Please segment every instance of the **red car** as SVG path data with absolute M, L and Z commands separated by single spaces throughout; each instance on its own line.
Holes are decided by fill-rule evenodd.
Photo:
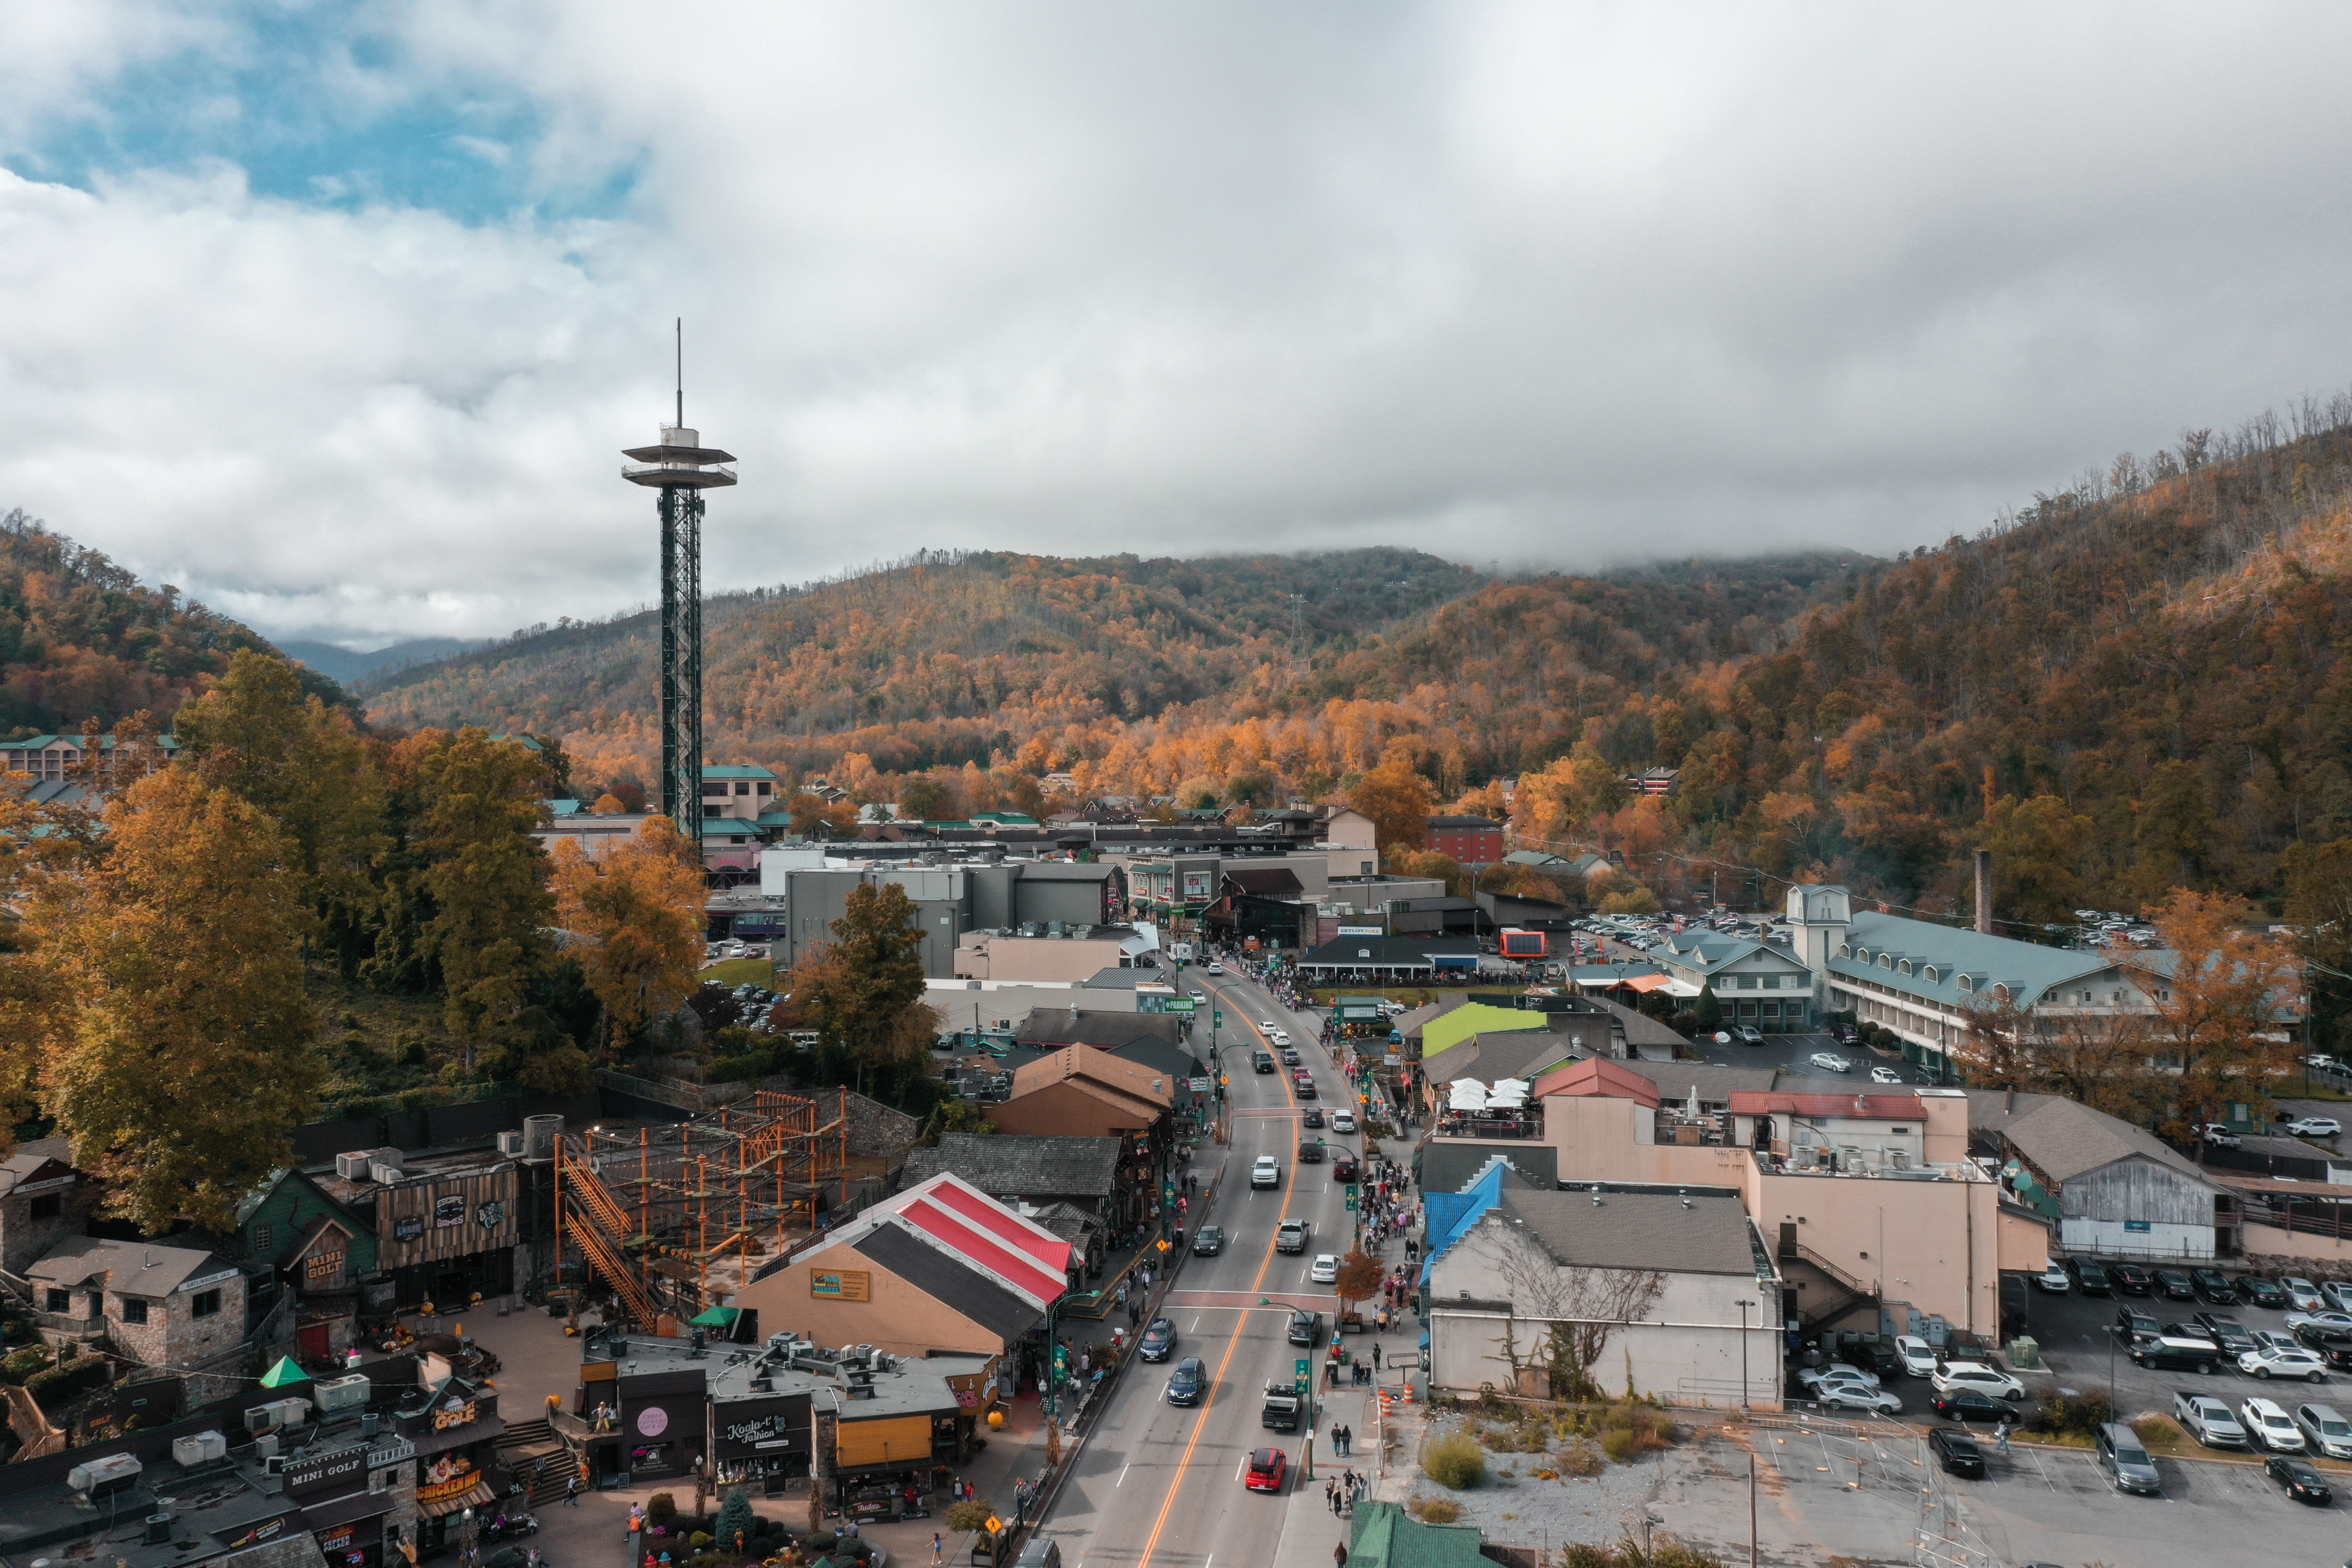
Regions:
M 1286 1454 L 1284 1450 L 1268 1448 L 1255 1451 L 1251 1457 L 1244 1479 L 1245 1489 L 1278 1494 L 1283 1490 L 1286 1476 Z

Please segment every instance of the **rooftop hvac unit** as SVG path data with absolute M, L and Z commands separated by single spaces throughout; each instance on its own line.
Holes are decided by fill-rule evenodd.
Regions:
M 372 1381 L 365 1373 L 358 1373 L 319 1383 L 315 1386 L 317 1406 L 323 1415 L 362 1407 L 366 1404 L 373 1387 Z
M 156 1512 L 146 1517 L 143 1542 L 149 1545 L 159 1545 L 168 1543 L 172 1535 L 173 1517 L 170 1512 Z
M 205 1463 L 213 1457 L 206 1452 L 206 1437 L 219 1437 L 218 1434 L 207 1433 L 177 1437 L 173 1440 L 172 1456 L 174 1463 L 184 1468 L 194 1468 Z
M 282 1411 L 273 1404 L 247 1409 L 244 1414 L 245 1429 L 250 1434 L 259 1434 L 274 1431 L 283 1422 Z
M 370 1175 L 374 1182 L 387 1184 L 399 1183 L 403 1178 L 403 1172 L 399 1164 L 387 1163 L 380 1159 L 371 1163 Z
M 336 1171 L 339 1177 L 354 1180 L 366 1178 L 373 1157 L 370 1152 L 362 1151 L 338 1154 L 335 1159 Z
M 1889 1162 L 1895 1170 L 1908 1170 L 1911 1166 L 1912 1156 L 1909 1150 L 1903 1148 L 1894 1148 L 1888 1151 Z
M 298 1397 L 288 1397 L 272 1403 L 282 1414 L 281 1425 L 287 1426 L 301 1426 L 306 1422 L 311 1406 L 309 1400 Z
M 373 1437 L 378 1434 L 380 1424 L 380 1417 L 377 1412 L 362 1411 L 361 1417 L 361 1433 L 363 1437 Z
M 525 1136 L 521 1130 L 501 1131 L 497 1136 L 497 1148 L 500 1156 L 510 1159 L 519 1158 L 523 1155 L 525 1145 Z
M 255 1439 L 254 1449 L 255 1456 L 266 1461 L 279 1455 L 281 1439 L 276 1432 L 260 1435 Z
M 76 1490 L 100 1495 L 134 1485 L 143 1470 L 142 1463 L 132 1454 L 118 1453 L 84 1462 L 72 1468 L 67 1477 L 69 1487 Z

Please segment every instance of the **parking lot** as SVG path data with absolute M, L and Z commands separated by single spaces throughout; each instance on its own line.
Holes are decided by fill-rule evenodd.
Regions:
M 2174 1391 L 2183 1389 L 2207 1394 L 2235 1407 L 2247 1397 L 2263 1394 L 2289 1408 L 2305 1400 L 2352 1409 L 2352 1376 L 2331 1374 L 2326 1383 L 2263 1382 L 2226 1364 L 2209 1378 L 2191 1371 L 2144 1370 L 2131 1362 L 2111 1330 L 2118 1310 L 2127 1305 L 2167 1322 L 2189 1321 L 2200 1310 L 2228 1313 L 2248 1328 L 2284 1331 L 2285 1312 L 2245 1304 L 2226 1308 L 2153 1297 L 2053 1296 L 2032 1289 L 2028 1295 L 2029 1333 L 2041 1344 L 2048 1375 L 2020 1373 L 2031 1391 L 2048 1382 L 2076 1392 L 2112 1388 L 2116 1407 L 2126 1418 L 2150 1412 L 2169 1414 Z

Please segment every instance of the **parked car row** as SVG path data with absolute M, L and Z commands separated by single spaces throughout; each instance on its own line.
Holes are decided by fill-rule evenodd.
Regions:
M 2332 1307 L 2352 1311 L 2352 1282 L 2331 1281 L 2320 1286 L 2300 1277 L 2231 1276 L 2212 1268 L 2147 1268 L 2129 1263 L 2103 1264 L 2088 1258 L 2052 1259 L 2034 1284 L 2046 1293 L 2098 1296 L 2160 1297 L 2169 1300 L 2203 1301 L 2218 1306 L 2246 1304 L 2273 1310 Z

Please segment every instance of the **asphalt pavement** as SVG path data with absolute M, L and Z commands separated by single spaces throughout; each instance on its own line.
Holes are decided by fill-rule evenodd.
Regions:
M 1347 1252 L 1353 1224 L 1329 1164 L 1298 1165 L 1299 1110 L 1286 1070 L 1259 1075 L 1248 1064 L 1268 1018 L 1287 1031 L 1315 1079 L 1324 1110 L 1350 1103 L 1350 1092 L 1320 1039 L 1316 1017 L 1280 1007 L 1256 984 L 1240 977 L 1195 975 L 1225 1015 L 1217 1037 L 1233 1101 L 1231 1143 L 1202 1148 L 1194 1163 L 1205 1180 L 1221 1163 L 1226 1173 L 1214 1209 L 1192 1222 L 1222 1225 L 1228 1239 L 1222 1256 L 1188 1261 L 1162 1309 L 1181 1335 L 1170 1363 L 1133 1366 L 1120 1381 L 1041 1530 L 1061 1542 L 1066 1568 L 1321 1568 L 1344 1536 L 1344 1523 L 1324 1506 L 1321 1479 L 1331 1471 L 1328 1427 L 1335 1421 L 1354 1427 L 1360 1455 L 1375 1451 L 1375 1397 L 1366 1389 L 1319 1390 L 1315 1480 L 1302 1477 L 1307 1432 L 1270 1433 L 1259 1425 L 1264 1385 L 1291 1380 L 1296 1361 L 1313 1352 L 1286 1342 L 1290 1310 L 1300 1305 L 1323 1313 L 1328 1331 L 1337 1298 L 1305 1277 L 1315 1252 Z M 1281 1497 L 1246 1492 L 1242 1473 L 1253 1450 L 1281 1447 L 1290 1458 L 1289 1484 Z M 1201 1357 L 1213 1382 L 1210 1396 L 1198 1407 L 1171 1406 L 1163 1396 L 1170 1371 L 1185 1356 Z M 1307 1219 L 1314 1234 L 1305 1255 L 1276 1254 L 1275 1232 L 1285 1218 Z M 1272 1190 L 1250 1188 L 1248 1169 L 1265 1152 L 1283 1162 L 1283 1184 Z M 1360 1149 L 1361 1138 L 1324 1129 L 1318 1135 L 1330 1144 Z M 1408 1336 L 1392 1332 L 1383 1342 L 1385 1354 L 1409 1352 Z M 1349 1351 L 1368 1351 L 1371 1336 L 1349 1337 Z

